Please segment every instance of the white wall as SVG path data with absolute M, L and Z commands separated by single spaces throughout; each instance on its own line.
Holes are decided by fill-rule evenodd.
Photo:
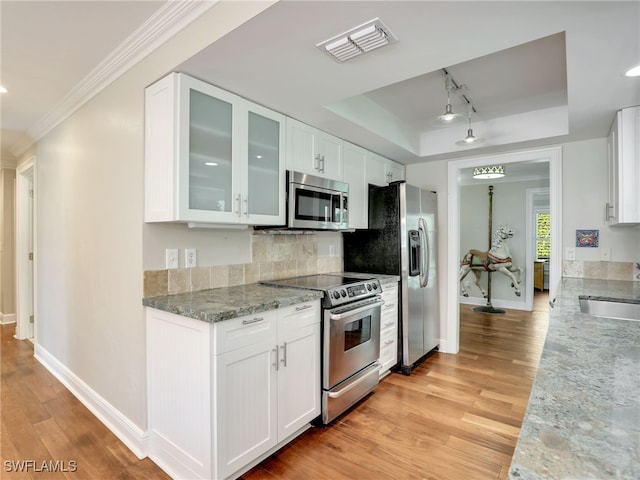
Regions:
M 203 48 L 267 7 L 271 2 L 223 2 L 216 5 L 191 25 L 134 67 L 39 141 L 37 149 L 39 182 L 37 196 L 37 301 L 39 315 L 36 326 L 36 352 L 46 353 L 66 371 L 91 389 L 108 404 L 109 409 L 143 431 L 146 427 L 145 334 L 142 303 L 143 253 L 145 242 L 151 242 L 154 234 L 143 227 L 143 92 L 145 87 Z
M 575 246 L 575 229 L 600 228 L 601 241 L 612 247 L 612 261 L 639 262 L 640 229 L 636 227 L 628 228 L 611 228 L 603 226 L 604 205 L 606 200 L 606 138 L 599 138 L 578 142 L 562 144 L 563 180 L 562 184 L 563 254 L 567 246 Z M 449 221 L 458 221 L 459 212 L 449 212 L 447 204 L 448 191 L 447 160 L 407 165 L 407 181 L 418 186 L 437 191 L 439 203 L 438 214 L 439 244 L 440 248 L 438 253 L 441 275 L 439 280 L 440 292 L 441 326 L 442 338 L 444 342 L 451 342 L 450 333 L 452 329 L 451 325 L 457 322 L 458 318 L 452 318 L 447 308 L 448 302 L 446 288 L 450 272 L 447 266 L 448 250 L 447 234 Z M 586 249 L 576 249 L 576 257 L 587 255 Z M 457 264 L 454 269 L 457 273 Z
M 15 321 L 16 308 L 15 295 L 15 250 L 14 246 L 15 226 L 14 215 L 16 170 L 13 168 L 0 168 L 0 224 L 1 228 L 0 235 L 0 323 L 7 321 Z
M 586 141 L 570 143 L 563 146 L 563 210 L 567 213 L 563 217 L 563 237 L 565 247 L 575 247 L 575 232 L 579 229 L 599 229 L 600 248 L 576 248 L 576 261 L 600 261 L 601 248 L 611 248 L 611 262 L 640 262 L 640 227 L 608 227 L 605 222 L 605 204 L 607 200 L 607 192 L 606 139 L 594 139 Z

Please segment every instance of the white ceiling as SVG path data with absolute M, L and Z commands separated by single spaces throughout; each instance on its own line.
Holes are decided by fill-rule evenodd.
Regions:
M 623 72 L 640 61 L 640 1 L 499 2 L 365 1 L 292 1 L 282 0 L 176 68 L 403 163 L 411 163 L 606 136 L 616 110 L 640 103 L 640 78 L 625 78 Z M 29 2 L 4 0 L 0 3 L 2 52 L 1 82 L 11 91 L 2 97 L 2 160 L 19 154 L 26 144 L 25 135 L 36 138 L 57 121 L 54 113 L 87 76 L 160 8 L 176 2 L 146 1 Z M 321 52 L 314 45 L 378 16 L 396 36 L 399 41 L 341 64 Z M 465 137 L 467 125 L 444 128 L 431 126 L 430 119 L 443 111 L 447 100 L 442 68 L 448 69 L 478 110 L 472 118 L 473 133 L 487 139 L 479 148 L 457 147 L 454 142 Z M 457 94 L 452 95 L 453 109 L 465 113 L 466 108 Z

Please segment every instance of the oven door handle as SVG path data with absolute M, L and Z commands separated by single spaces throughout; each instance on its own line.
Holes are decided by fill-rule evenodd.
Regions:
M 330 391 L 326 393 L 328 397 L 333 398 L 338 398 L 354 388 L 361 383 L 365 381 L 369 380 L 371 373 L 378 372 L 381 368 L 381 364 L 377 361 L 372 364 L 368 368 L 366 373 L 356 380 L 350 383 L 343 388 L 338 391 L 334 392 Z
M 385 302 L 382 300 L 381 300 L 359 307 L 347 311 L 343 313 L 336 314 L 329 312 L 330 320 L 339 321 L 345 318 L 353 316 L 370 309 L 382 306 Z

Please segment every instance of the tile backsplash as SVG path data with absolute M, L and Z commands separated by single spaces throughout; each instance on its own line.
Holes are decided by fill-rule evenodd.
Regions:
M 314 233 L 296 234 L 272 234 L 256 232 L 251 237 L 251 263 L 205 266 L 165 270 L 144 270 L 144 296 L 148 297 L 185 292 L 255 283 L 260 281 L 340 271 L 343 265 L 342 256 L 318 256 L 318 238 Z
M 616 262 L 564 260 L 562 267 L 562 276 L 567 277 L 612 280 L 623 280 L 628 281 L 633 280 L 640 281 L 640 264 L 632 262 Z

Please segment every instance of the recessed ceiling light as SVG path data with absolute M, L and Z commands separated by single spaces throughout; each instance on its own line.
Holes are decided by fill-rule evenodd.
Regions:
M 262 159 L 263 158 L 262 155 L 256 155 L 257 160 L 258 159 Z
M 205 165 L 208 166 L 218 166 L 218 163 L 214 162 L 205 162 Z
M 0 94 L 3 94 L 8 92 L 6 88 L 0 85 Z
M 633 67 L 626 72 L 625 75 L 625 76 L 629 77 L 633 77 L 640 76 L 640 65 L 636 65 L 638 66 Z

